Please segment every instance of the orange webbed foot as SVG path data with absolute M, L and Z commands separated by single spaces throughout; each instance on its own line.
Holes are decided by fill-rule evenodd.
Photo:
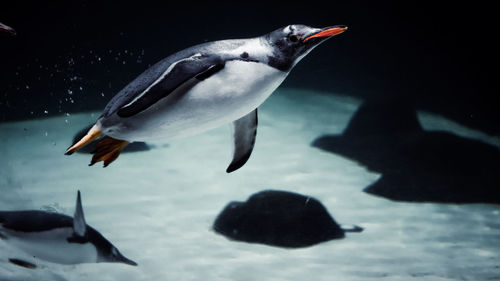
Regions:
M 96 149 L 92 152 L 93 156 L 91 162 L 88 166 L 91 166 L 98 162 L 103 161 L 104 163 L 104 167 L 107 167 L 111 163 L 117 159 L 121 152 L 129 143 L 128 141 L 120 140 L 108 137 L 107 137 L 97 143 Z

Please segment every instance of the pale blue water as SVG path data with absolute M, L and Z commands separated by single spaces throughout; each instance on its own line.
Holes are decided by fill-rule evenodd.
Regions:
M 363 189 L 380 179 L 380 174 L 369 170 L 359 162 L 310 146 L 311 142 L 321 135 L 342 133 L 362 101 L 330 93 L 320 93 L 305 89 L 278 89 L 261 107 L 256 147 L 248 163 L 242 169 L 227 175 L 225 169 L 230 160 L 231 144 L 229 128 L 224 127 L 193 137 L 149 144 L 151 151 L 124 154 L 105 170 L 98 165 L 87 167 L 91 157 L 87 154 L 63 155 L 75 132 L 94 121 L 100 113 L 79 113 L 0 124 L 0 189 L 0 210 L 36 209 L 58 211 L 69 215 L 73 213 L 76 190 L 81 190 L 87 223 L 97 229 L 127 256 L 139 263 L 138 267 L 116 264 L 86 264 L 66 266 L 35 259 L 38 269 L 27 269 L 8 263 L 7 259 L 14 256 L 29 259 L 25 253 L 0 240 L 0 280 L 302 280 L 500 280 L 500 206 L 491 204 L 454 204 L 397 202 L 365 193 Z M 301 249 L 287 249 L 230 241 L 211 230 L 212 221 L 229 201 L 245 201 L 253 193 L 269 188 L 286 190 L 309 195 L 319 199 L 338 222 L 363 226 L 363 233 L 347 234 L 346 239 L 336 240 Z M 500 141 L 436 115 L 419 112 L 418 117 L 423 129 L 429 131 L 442 130 L 500 147 Z

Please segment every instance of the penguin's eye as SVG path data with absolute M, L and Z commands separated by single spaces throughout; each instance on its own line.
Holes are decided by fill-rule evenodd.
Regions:
M 300 40 L 300 36 L 296 35 L 289 35 L 288 37 L 289 41 L 290 41 L 294 43 L 299 41 Z

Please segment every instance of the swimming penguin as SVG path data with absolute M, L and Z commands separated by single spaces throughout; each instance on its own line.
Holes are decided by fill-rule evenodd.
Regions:
M 136 266 L 138 264 L 125 257 L 105 238 L 100 233 L 85 222 L 81 200 L 80 191 L 78 191 L 75 211 L 73 219 L 66 215 L 42 211 L 28 210 L 30 211 L 0 211 L 0 239 L 22 250 L 35 258 L 62 264 L 70 264 L 104 262 L 118 262 Z M 32 268 L 34 263 L 11 257 L 10 262 L 19 265 Z
M 255 142 L 257 123 L 257 109 L 283 81 L 294 66 L 315 47 L 325 40 L 346 30 L 347 26 L 336 26 L 319 29 L 301 25 L 289 25 L 259 37 L 247 39 L 225 40 L 205 43 L 178 52 L 158 62 L 139 76 L 112 98 L 95 124 L 82 139 L 67 150 L 65 154 L 70 155 L 87 144 L 103 135 L 109 136 L 99 142 L 95 151 L 90 165 L 103 160 L 105 167 L 115 160 L 126 145 L 132 141 L 148 141 L 193 135 L 232 122 L 234 142 L 233 158 L 226 172 L 232 172 L 244 165 L 249 158 Z
M 15 35 L 16 33 L 16 31 L 12 28 L 8 26 L 1 23 L 0 24 L 0 31 L 4 31 L 12 35 Z

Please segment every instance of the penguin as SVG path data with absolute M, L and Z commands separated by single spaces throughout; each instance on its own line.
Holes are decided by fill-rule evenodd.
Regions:
M 76 206 L 73 218 L 69 216 L 61 214 L 42 211 L 31 210 L 21 211 L 0 211 L 0 240 L 4 240 L 11 245 L 25 252 L 34 258 L 56 263 L 63 264 L 95 263 L 102 262 L 117 262 L 135 266 L 137 263 L 123 256 L 120 251 L 96 230 L 90 226 L 86 224 L 82 207 L 80 191 L 78 191 L 77 196 Z M 36 267 L 34 263 L 16 258 L 10 258 L 9 261 L 14 264 L 30 268 Z
M 258 118 L 257 109 L 285 79 L 293 67 L 314 48 L 327 39 L 345 31 L 348 27 L 339 25 L 323 28 L 315 28 L 303 25 L 296 24 L 284 27 L 259 37 L 246 39 L 233 39 L 210 42 L 194 46 L 178 52 L 160 61 L 145 71 L 112 98 L 95 124 L 81 140 L 67 149 L 65 155 L 70 155 L 82 147 L 103 135 L 108 136 L 98 143 L 89 166 L 103 160 L 105 167 L 115 160 L 126 145 L 133 141 L 150 141 L 195 135 L 228 123 L 232 123 L 234 143 L 233 158 L 226 171 L 230 173 L 242 167 L 250 157 L 255 142 Z
M 0 31 L 3 31 L 8 33 L 12 35 L 16 35 L 16 31 L 13 28 L 1 23 L 0 24 Z

